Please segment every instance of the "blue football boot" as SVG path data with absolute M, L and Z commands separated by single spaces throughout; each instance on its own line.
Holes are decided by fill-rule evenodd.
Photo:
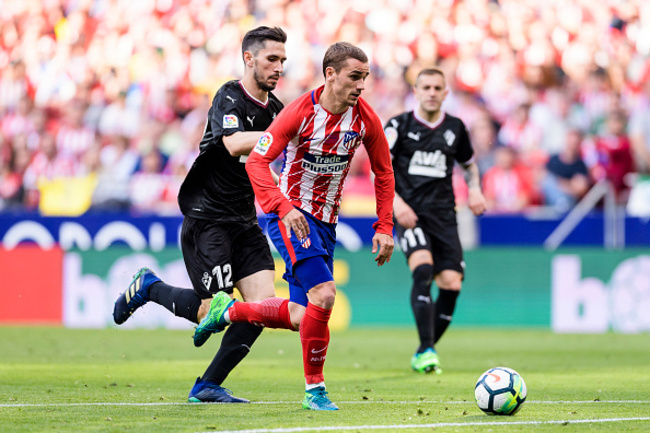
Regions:
M 320 386 L 306 391 L 302 404 L 302 409 L 313 410 L 329 411 L 340 410 L 327 396 L 327 392 L 323 386 Z
M 196 382 L 189 394 L 188 398 L 188 402 L 193 403 L 249 403 L 249 400 L 233 396 L 231 391 L 221 386 L 209 381 L 202 381 L 198 377 Z
M 123 324 L 137 309 L 145 304 L 149 301 L 149 288 L 153 283 L 161 281 L 159 277 L 148 268 L 140 268 L 134 276 L 127 290 L 119 296 L 114 305 L 113 317 L 116 324 Z

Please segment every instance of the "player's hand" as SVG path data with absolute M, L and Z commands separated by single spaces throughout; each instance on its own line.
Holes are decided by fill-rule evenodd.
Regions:
M 375 233 L 372 239 L 372 245 L 373 243 L 372 252 L 373 254 L 378 253 L 375 259 L 379 267 L 390 261 L 394 247 L 394 241 L 392 236 L 387 234 L 379 233 Z
M 403 227 L 407 229 L 415 228 L 418 220 L 418 216 L 409 205 L 400 198 L 396 196 L 394 202 L 394 216 L 398 223 Z
M 486 210 L 486 201 L 480 189 L 470 188 L 468 194 L 468 208 L 472 211 L 474 215 L 479 216 L 483 214 Z
M 299 240 L 303 240 L 307 238 L 310 232 L 309 225 L 305 217 L 301 212 L 296 209 L 293 209 L 286 214 L 282 219 L 282 223 L 283 222 L 287 231 L 287 236 L 290 240 L 292 230 L 297 235 Z

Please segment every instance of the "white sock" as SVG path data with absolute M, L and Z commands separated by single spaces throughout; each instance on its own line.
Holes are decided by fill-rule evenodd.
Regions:
M 326 388 L 325 387 L 325 383 L 323 382 L 319 382 L 321 383 L 311 384 L 306 384 L 306 391 L 308 391 L 315 388 L 320 387 Z

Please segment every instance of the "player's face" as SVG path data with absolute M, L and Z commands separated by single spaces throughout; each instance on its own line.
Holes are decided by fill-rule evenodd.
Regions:
M 443 102 L 448 94 L 448 91 L 444 77 L 438 74 L 431 75 L 421 75 L 418 79 L 414 88 L 414 94 L 422 110 L 428 113 L 435 113 L 439 111 Z
M 337 101 L 342 105 L 352 106 L 356 105 L 361 94 L 365 87 L 365 80 L 368 76 L 370 72 L 368 64 L 355 59 L 348 59 L 344 67 L 338 72 L 333 71 L 329 78 L 332 82 L 332 88 Z
M 269 40 L 267 40 L 264 47 L 258 51 L 257 55 L 253 59 L 253 76 L 259 88 L 267 92 L 275 89 L 281 74 L 283 73 L 283 64 L 286 60 L 285 46 L 283 43 Z

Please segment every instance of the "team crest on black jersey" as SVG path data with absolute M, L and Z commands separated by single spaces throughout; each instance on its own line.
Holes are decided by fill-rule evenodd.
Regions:
M 450 129 L 446 130 L 443 136 L 448 146 L 452 146 L 455 140 L 456 136 Z
M 211 282 L 212 282 L 212 278 L 208 272 L 204 272 L 201 280 L 207 290 L 210 290 Z

